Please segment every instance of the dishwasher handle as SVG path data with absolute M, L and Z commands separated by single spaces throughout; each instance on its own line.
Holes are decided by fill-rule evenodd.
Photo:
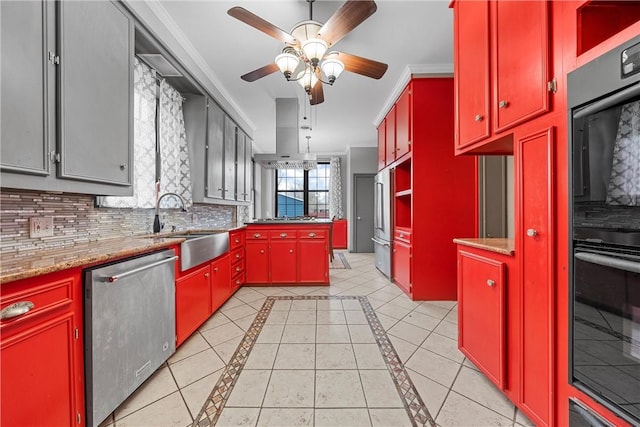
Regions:
M 147 270 L 166 263 L 172 261 L 179 259 L 178 255 L 177 256 L 169 257 L 134 269 L 115 275 L 107 277 L 105 281 L 112 283 L 123 278 L 139 273 L 139 272 Z

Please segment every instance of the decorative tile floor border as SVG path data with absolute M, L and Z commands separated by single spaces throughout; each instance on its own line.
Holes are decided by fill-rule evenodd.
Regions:
M 345 269 L 351 269 L 351 267 L 348 261 L 343 253 L 337 253 L 337 255 L 341 260 L 343 264 Z
M 275 301 L 282 300 L 358 300 L 370 326 L 389 372 L 413 426 L 437 426 L 412 382 L 405 368 L 368 300 L 366 296 L 269 296 L 264 303 L 220 377 L 192 425 L 194 427 L 205 427 L 214 426 L 219 418 L 258 337 L 270 313 Z

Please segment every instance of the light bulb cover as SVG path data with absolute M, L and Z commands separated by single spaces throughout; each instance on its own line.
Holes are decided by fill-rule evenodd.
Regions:
M 334 58 L 330 58 L 323 61 L 321 66 L 322 70 L 327 77 L 330 84 L 333 84 L 343 71 L 345 67 L 343 62 Z
M 318 38 L 312 38 L 305 41 L 302 45 L 302 49 L 305 55 L 314 66 L 318 66 L 317 65 L 324 55 L 328 47 L 327 43 L 323 40 Z
M 291 76 L 291 75 L 298 65 L 300 60 L 297 56 L 290 53 L 283 53 L 275 57 L 275 62 L 279 69 L 285 76 L 288 80 Z
M 297 80 L 299 83 L 306 91 L 310 91 L 317 83 L 319 79 L 316 75 L 311 69 L 310 67 L 307 67 L 297 75 Z

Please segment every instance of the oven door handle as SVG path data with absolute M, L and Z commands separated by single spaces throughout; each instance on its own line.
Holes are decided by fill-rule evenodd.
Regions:
M 613 257 L 585 252 L 579 252 L 574 255 L 579 260 L 608 267 L 627 271 L 640 274 L 640 262 L 635 262 Z

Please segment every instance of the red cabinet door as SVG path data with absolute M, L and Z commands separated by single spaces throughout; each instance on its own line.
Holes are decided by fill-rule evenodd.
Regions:
M 333 249 L 347 249 L 347 219 L 337 220 L 333 221 L 332 243 Z
M 485 0 L 476 1 L 460 1 L 455 3 L 454 40 L 455 74 L 455 92 L 457 108 L 456 121 L 456 148 L 460 148 L 481 140 L 490 136 L 490 127 L 489 106 L 490 98 L 489 27 L 489 2 Z
M 2 285 L 0 305 L 3 309 L 12 304 L 29 301 L 34 307 L 25 314 L 0 321 L 0 393 L 2 397 L 2 407 L 0 413 L 0 425 L 7 426 L 39 425 L 76 426 L 78 415 L 84 420 L 82 350 L 82 294 L 80 274 L 79 270 L 70 273 L 57 273 Z M 79 339 L 74 338 L 77 330 Z
M 328 261 L 327 248 L 328 242 L 324 239 L 300 239 L 299 248 L 299 275 L 298 279 L 300 283 L 327 283 L 329 279 L 328 276 Z
M 268 241 L 246 241 L 246 283 L 270 283 L 269 270 L 269 258 Z
M 386 122 L 384 119 L 380 124 L 377 130 L 378 134 L 378 170 L 382 170 L 386 164 Z
M 503 263 L 460 250 L 458 254 L 458 287 L 459 337 L 458 344 L 460 349 L 477 366 L 501 389 L 505 388 L 506 349 L 505 340 L 506 333 L 505 314 L 505 267 Z
M 208 264 L 176 280 L 176 325 L 177 345 L 179 345 L 197 329 L 210 315 L 211 309 L 210 265 Z
M 411 138 L 412 140 L 411 123 L 412 114 L 411 103 L 412 99 L 411 84 L 409 84 L 404 90 L 396 102 L 396 115 L 395 119 L 396 133 L 396 160 L 411 150 Z
M 520 307 L 522 323 L 520 340 L 522 353 L 521 401 L 530 412 L 527 414 L 536 425 L 553 425 L 553 362 L 555 357 L 553 344 L 554 312 L 555 307 L 553 295 L 554 285 L 553 265 L 554 255 L 551 238 L 554 232 L 551 224 L 553 189 L 553 149 L 554 132 L 553 128 L 518 139 L 516 159 L 518 163 L 519 210 L 522 217 L 519 227 L 521 247 L 517 248 L 521 257 L 522 306 Z
M 271 261 L 270 265 L 271 269 L 271 283 L 295 283 L 297 280 L 297 250 L 296 239 L 287 239 L 285 240 L 272 240 L 270 246 L 270 251 Z
M 211 312 L 215 311 L 226 302 L 226 300 L 230 297 L 232 292 L 231 280 L 230 257 L 228 254 L 217 259 L 211 263 Z
M 396 158 L 396 127 L 395 123 L 396 109 L 395 104 L 388 113 L 385 119 L 385 135 L 386 155 L 386 166 L 394 162 Z
M 493 103 L 494 131 L 499 132 L 537 116 L 547 111 L 549 106 L 547 84 L 550 79 L 549 74 L 550 39 L 549 34 L 548 1 L 496 1 L 491 3 L 493 8 L 494 66 L 495 98 Z M 470 96 L 465 92 L 463 96 Z
M 396 240 L 393 244 L 394 247 L 393 252 L 393 276 L 394 282 L 402 288 L 404 292 L 410 295 L 411 291 L 411 247 L 409 244 Z

